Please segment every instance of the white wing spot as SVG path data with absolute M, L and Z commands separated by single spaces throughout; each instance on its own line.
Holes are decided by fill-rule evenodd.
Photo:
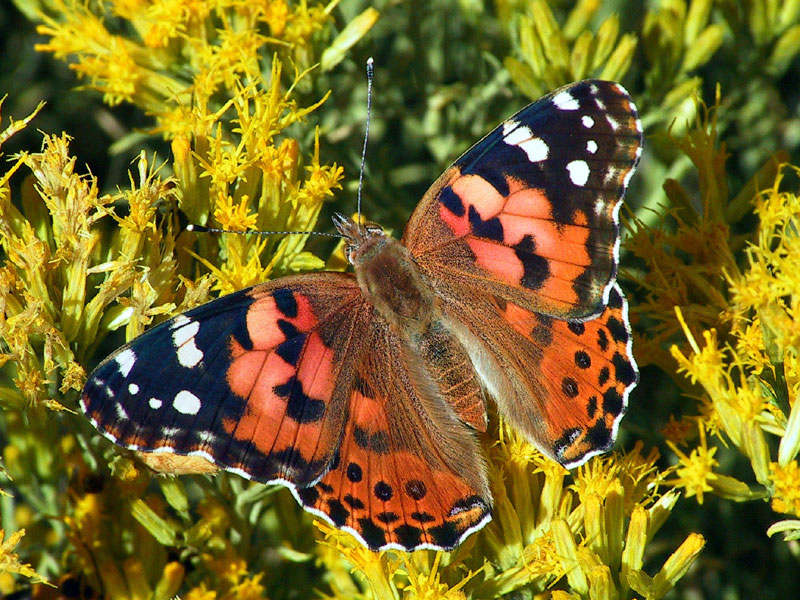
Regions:
M 198 333 L 200 324 L 198 321 L 192 321 L 185 317 L 184 316 L 185 322 L 178 326 L 179 327 L 173 326 L 172 338 L 175 345 L 180 346 L 193 338 Z
M 584 115 L 581 120 L 584 127 L 589 128 L 593 127 L 595 122 L 594 123 L 594 119 L 590 116 L 586 115 Z
M 549 155 L 549 147 L 541 138 L 534 136 L 532 131 L 527 126 L 521 125 L 514 121 L 506 121 L 503 126 L 504 142 L 510 145 L 517 146 L 525 152 L 531 162 L 540 162 L 546 160 Z
M 566 165 L 566 167 L 569 172 L 570 180 L 577 186 L 584 186 L 588 180 L 590 173 L 589 165 L 584 160 L 574 160 Z
M 601 199 L 598 199 L 595 203 L 594 209 L 596 214 L 599 215 L 605 210 L 605 205 L 606 207 L 605 201 Z
M 162 400 L 161 400 L 157 398 L 153 397 L 149 399 L 148 403 L 151 409 L 156 410 L 160 409 L 162 405 Z
M 605 116 L 607 121 L 611 127 L 613 131 L 615 131 L 619 129 L 619 124 L 617 120 L 615 119 L 610 115 L 606 114 Z
M 219 436 L 213 432 L 209 431 L 200 431 L 196 433 L 197 439 L 201 442 L 208 445 L 213 445 Z
M 595 98 L 595 102 L 597 106 L 601 111 L 605 111 L 606 110 L 606 106 L 604 102 L 599 98 Z
M 199 411 L 201 407 L 201 402 L 199 398 L 187 390 L 183 390 L 177 393 L 173 401 L 173 408 L 178 412 L 189 415 L 196 415 Z
M 605 183 L 609 183 L 619 178 L 620 170 L 614 167 L 608 167 L 608 171 L 606 173 L 604 181 Z
M 128 387 L 128 390 L 131 395 L 134 395 L 138 394 L 139 390 L 140 389 L 138 385 L 134 383 L 130 383 Z
M 136 354 L 129 348 L 119 353 L 115 358 L 118 365 L 118 369 L 123 377 L 127 377 L 134 364 L 136 361 Z
M 197 346 L 194 339 L 199 330 L 200 323 L 189 319 L 182 315 L 176 318 L 176 322 L 172 327 L 173 331 L 172 336 L 173 343 L 177 350 L 178 363 L 187 368 L 191 368 L 197 365 L 203 358 L 203 353 Z
M 189 318 L 182 314 L 176 317 L 171 324 L 170 329 L 174 330 L 178 329 L 191 322 Z
M 178 348 L 177 355 L 179 364 L 185 367 L 190 368 L 194 367 L 202 361 L 204 355 L 195 344 L 194 340 L 191 340 Z
M 597 143 L 593 140 L 588 140 L 586 144 L 586 148 L 589 153 L 594 154 L 597 152 L 598 147 Z
M 174 437 L 181 433 L 181 429 L 178 427 L 173 427 L 165 426 L 161 428 L 161 437 L 165 440 L 170 440 Z
M 568 91 L 562 91 L 555 95 L 552 100 L 556 107 L 562 110 L 576 110 L 580 107 L 577 99 L 572 96 Z

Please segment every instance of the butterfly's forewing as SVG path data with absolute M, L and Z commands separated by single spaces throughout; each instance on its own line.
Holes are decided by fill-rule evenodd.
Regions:
M 365 302 L 353 277 L 341 274 L 327 273 L 289 277 L 228 295 L 158 325 L 111 355 L 92 373 L 84 389 L 81 402 L 83 410 L 102 433 L 117 444 L 143 452 L 198 456 L 253 479 L 304 485 L 314 482 L 328 469 L 338 447 L 344 425 L 349 390 L 343 388 L 352 377 L 349 371 L 355 357 L 356 328 L 363 323 Z
M 558 318 L 587 318 L 601 313 L 616 275 L 619 232 L 618 211 L 623 194 L 641 152 L 642 128 L 631 99 L 619 84 L 602 81 L 585 81 L 561 89 L 537 101 L 504 122 L 456 161 L 430 188 L 409 221 L 403 239 L 424 272 L 432 279 L 446 278 L 458 282 L 462 294 L 485 290 L 528 309 Z
M 356 380 L 350 396 L 348 420 L 338 459 L 334 466 L 315 486 L 298 490 L 298 496 L 309 509 L 329 516 L 335 524 L 353 532 L 372 549 L 392 547 L 408 550 L 423 548 L 451 549 L 470 533 L 488 522 L 491 502 L 482 455 L 473 433 L 458 418 L 426 376 L 414 370 L 412 357 L 405 359 L 407 350 L 386 325 L 376 319 L 365 341 L 368 350 L 356 368 Z

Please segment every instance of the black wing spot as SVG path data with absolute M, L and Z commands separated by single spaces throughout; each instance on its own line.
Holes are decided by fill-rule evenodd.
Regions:
M 272 294 L 278 310 L 288 318 L 296 318 L 298 314 L 298 307 L 296 299 L 292 290 L 288 288 L 277 288 Z
M 522 285 L 530 289 L 537 289 L 541 287 L 550 275 L 550 268 L 549 261 L 545 258 L 535 253 L 536 244 L 532 236 L 526 234 L 520 242 L 513 246 L 516 257 L 519 259 L 523 266 L 523 276 L 520 282 Z
M 473 235 L 480 237 L 503 242 L 504 237 L 503 227 L 498 217 L 493 217 L 485 221 L 481 217 L 473 205 L 469 205 L 469 220 Z
M 434 516 L 428 513 L 424 512 L 415 512 L 417 511 L 411 513 L 411 518 L 421 523 L 427 523 L 437 520 Z
M 328 513 L 335 525 L 339 527 L 343 526 L 346 523 L 350 513 L 338 499 L 331 499 L 327 501 L 329 509 Z
M 628 359 L 619 353 L 615 353 L 612 362 L 615 368 L 615 375 L 617 380 L 627 386 L 636 382 L 637 376 L 636 370 Z
M 441 525 L 436 527 L 431 527 L 428 531 L 436 545 L 448 550 L 453 548 L 458 543 L 460 534 L 453 523 L 449 522 L 445 522 Z
M 279 328 L 287 341 L 298 336 L 302 335 L 294 324 L 284 319 L 278 319 L 277 324 Z
M 607 413 L 615 416 L 621 414 L 623 407 L 623 398 L 616 389 L 612 387 L 605 391 L 603 395 L 603 410 Z
M 374 550 L 386 544 L 386 532 L 375 524 L 370 518 L 361 518 L 357 520 L 360 527 L 360 533 L 369 547 Z
M 387 434 L 383 431 L 378 431 L 371 434 L 359 426 L 355 426 L 353 433 L 354 440 L 358 446 L 364 449 L 370 450 L 379 454 L 387 454 L 389 447 Z
M 376 483 L 373 490 L 374 494 L 379 500 L 386 501 L 390 500 L 393 496 L 393 490 L 390 485 L 383 481 L 378 481 L 380 482 Z
M 593 448 L 599 450 L 604 451 L 609 449 L 613 445 L 613 441 L 610 430 L 606 426 L 604 420 L 600 420 L 587 430 L 587 438 Z
M 591 419 L 593 419 L 597 409 L 598 397 L 594 395 L 589 398 L 587 405 L 587 416 Z
M 365 508 L 365 504 L 359 499 L 355 497 L 350 494 L 346 494 L 343 498 L 344 503 L 348 504 L 351 508 L 357 510 L 361 510 Z
M 597 342 L 600 349 L 604 352 L 607 350 L 609 343 L 608 337 L 604 329 L 598 329 L 598 338 Z
M 402 547 L 408 550 L 412 550 L 421 544 L 422 529 L 406 524 L 397 527 L 393 532 L 397 536 L 398 542 Z
M 308 423 L 320 420 L 324 415 L 326 408 L 326 403 L 325 401 L 312 398 L 306 395 L 302 388 L 302 384 L 297 380 L 296 376 L 292 376 L 286 383 L 277 385 L 273 387 L 274 393 L 278 396 L 287 399 L 287 407 L 286 414 L 292 419 L 298 423 Z
M 580 322 L 568 322 L 568 327 L 571 332 L 576 335 L 581 336 L 585 331 L 585 327 L 584 323 Z
M 580 350 L 575 353 L 574 359 L 577 366 L 582 369 L 588 369 L 591 365 L 591 359 L 588 353 L 582 350 Z
M 390 524 L 399 520 L 400 518 L 396 513 L 389 511 L 385 511 L 387 512 L 383 512 L 376 514 L 375 518 L 384 523 Z
M 296 366 L 302 353 L 302 350 L 305 344 L 306 338 L 306 334 L 299 334 L 295 336 L 287 339 L 274 348 L 277 355 L 288 364 L 294 366 Z
M 562 392 L 567 396 L 571 398 L 577 397 L 579 393 L 578 383 L 572 378 L 568 377 L 564 377 L 561 384 Z
M 405 490 L 408 495 L 415 500 L 420 501 L 427 493 L 427 489 L 425 483 L 419 480 L 409 480 L 405 485 Z
M 462 199 L 454 192 L 450 186 L 446 186 L 441 191 L 439 197 L 439 202 L 453 214 L 458 217 L 465 215 L 465 208 Z
M 598 376 L 598 382 L 600 386 L 603 386 L 608 380 L 610 376 L 610 369 L 605 365 L 601 370 Z
M 538 322 L 531 332 L 531 338 L 541 346 L 548 346 L 552 343 L 553 337 L 552 324 L 553 318 L 542 315 L 537 315 Z
M 319 498 L 319 493 L 315 487 L 309 487 L 305 488 L 301 488 L 297 490 L 297 493 L 304 505 L 309 506 L 315 506 Z
M 361 467 L 357 464 L 352 462 L 347 466 L 346 475 L 349 480 L 354 483 L 360 482 L 362 480 L 363 474 Z
M 614 341 L 618 343 L 627 343 L 629 336 L 627 329 L 624 323 L 615 317 L 612 316 L 608 318 L 606 325 Z
M 622 309 L 623 305 L 622 297 L 620 293 L 616 288 L 612 287 L 609 294 L 608 307 L 614 309 Z

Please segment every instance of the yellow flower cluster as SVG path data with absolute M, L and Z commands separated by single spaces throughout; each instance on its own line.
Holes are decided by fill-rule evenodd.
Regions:
M 656 322 L 645 345 L 649 352 L 637 355 L 642 362 L 656 363 L 670 373 L 670 359 L 678 361 L 678 373 L 685 375 L 691 385 L 679 380 L 688 395 L 698 398 L 697 414 L 678 421 L 671 419 L 666 434 L 678 460 L 664 482 L 682 489 L 702 503 L 706 492 L 738 501 L 770 498 L 774 511 L 800 515 L 797 457 L 800 447 L 800 403 L 796 401 L 800 387 L 800 243 L 800 197 L 781 188 L 787 172 L 797 170 L 772 159 L 736 197 L 730 199 L 725 176 L 726 150 L 717 143 L 716 113 L 712 108 L 676 143 L 691 159 L 698 172 L 701 198 L 696 202 L 676 181 L 668 180 L 664 187 L 672 207 L 670 213 L 675 227 L 652 228 L 637 220 L 630 248 L 649 264 L 646 273 L 631 273 L 648 293 L 648 299 L 636 308 L 636 313 Z M 747 457 L 756 481 L 748 484 L 718 471 L 717 448 L 708 446 L 707 433 Z M 740 219 L 751 202 L 760 222 L 745 242 L 743 261 L 736 262 L 743 241 L 731 235 L 731 225 Z M 679 332 L 689 343 L 688 351 L 674 344 Z M 771 182 L 768 189 L 758 192 L 757 182 Z M 775 529 L 786 532 L 799 529 L 795 525 Z M 670 356 L 660 350 L 671 341 Z M 688 435 L 695 430 L 699 435 L 692 441 Z M 777 439 L 777 457 L 772 450 Z

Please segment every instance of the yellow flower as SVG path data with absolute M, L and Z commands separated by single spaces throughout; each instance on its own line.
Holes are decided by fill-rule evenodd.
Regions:
M 769 465 L 772 482 L 774 486 L 774 490 L 771 504 L 774 511 L 781 513 L 785 513 L 800 516 L 800 466 L 795 460 L 783 466 L 777 463 L 772 463 Z
M 200 585 L 189 590 L 183 598 L 186 600 L 216 600 L 217 596 L 216 591 L 207 589 L 205 582 L 200 584 Z
M 688 497 L 696 496 L 699 504 L 703 503 L 704 493 L 713 490 L 711 484 L 717 477 L 713 470 L 719 464 L 714 457 L 717 448 L 708 448 L 706 444 L 706 434 L 702 425 L 698 424 L 700 443 L 688 456 L 676 447 L 671 441 L 666 442 L 679 458 L 679 463 L 675 469 L 676 477 L 666 482 L 685 489 Z
M 39 582 L 46 582 L 46 580 L 41 576 L 29 565 L 20 561 L 14 550 L 17 545 L 25 534 L 25 530 L 22 529 L 13 533 L 5 540 L 5 530 L 0 529 L 0 575 L 7 574 L 18 574 L 28 578 L 34 583 Z
M 260 581 L 263 575 L 260 573 L 251 577 L 246 577 L 232 587 L 228 597 L 232 600 L 261 600 L 264 596 L 264 588 Z

